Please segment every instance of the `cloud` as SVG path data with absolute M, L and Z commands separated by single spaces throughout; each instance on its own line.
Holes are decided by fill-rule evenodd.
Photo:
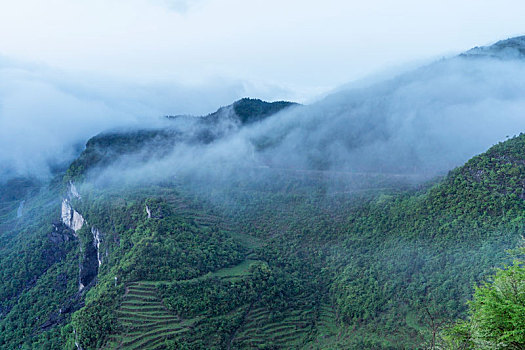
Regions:
M 144 164 L 143 157 L 122 159 L 112 170 L 125 170 L 131 180 L 149 172 L 151 177 L 171 176 L 176 172 L 189 174 L 193 172 L 209 175 L 235 173 L 239 168 L 250 169 L 263 167 L 351 172 L 434 175 L 445 172 L 486 150 L 495 143 L 525 130 L 525 62 L 520 59 L 503 59 L 489 56 L 459 57 L 439 61 L 393 77 L 347 86 L 315 103 L 277 114 L 260 123 L 235 129 L 211 144 L 179 143 L 173 148 L 170 156 Z M 162 115 L 185 114 L 206 114 L 241 97 L 282 96 L 289 94 L 288 90 L 278 87 L 240 81 L 214 80 L 192 86 L 166 82 L 148 83 L 134 83 L 93 76 L 73 76 L 43 67 L 18 64 L 4 60 L 0 72 L 0 158 L 5 173 L 48 176 L 50 164 L 66 164 L 77 154 L 87 139 L 105 129 L 119 127 L 144 128 L 159 127 Z
M 199 0 L 18 0 L 0 2 L 0 54 L 31 61 L 36 60 L 63 70 L 93 72 L 127 78 L 153 79 L 163 77 L 185 81 L 206 80 L 221 77 L 289 86 L 302 93 L 301 103 L 312 96 L 309 92 L 329 89 L 383 68 L 411 60 L 431 57 L 464 49 L 523 31 L 522 14 L 525 9 L 525 3 L 517 0 L 503 0 L 499 2 L 477 1 L 475 5 L 455 1 L 373 0 L 364 2 L 331 0 L 322 2 L 291 0 L 283 1 Z
M 268 151 L 273 162 L 283 165 L 290 164 L 290 153 L 297 159 L 299 165 L 311 166 L 313 162 L 329 169 L 336 168 L 358 171 L 407 172 L 426 172 L 433 174 L 446 171 L 465 162 L 470 157 L 485 150 L 495 143 L 525 130 L 525 120 L 523 112 L 525 105 L 525 62 L 521 60 L 502 60 L 495 58 L 467 58 L 461 57 L 434 63 L 398 77 L 365 88 L 342 91 L 330 96 L 305 110 L 298 110 L 274 124 L 270 120 L 265 126 L 264 135 L 274 135 L 284 128 L 289 130 L 276 147 Z
M 286 169 L 297 172 L 322 170 L 326 174 L 415 175 L 423 179 L 445 173 L 502 140 L 525 131 L 525 60 L 506 60 L 490 57 L 458 57 L 437 62 L 387 80 L 370 84 L 359 88 L 343 89 L 314 104 L 283 111 L 259 123 L 236 129 L 222 138 L 209 144 L 178 143 L 174 146 L 170 155 L 143 163 L 143 157 L 127 156 L 104 172 L 97 168 L 95 177 L 131 181 L 152 181 L 182 175 L 206 179 L 202 183 L 217 181 L 233 183 L 240 178 L 247 180 L 254 179 L 265 169 Z
M 171 10 L 184 14 L 194 6 L 198 5 L 200 3 L 204 1 L 202 0 L 153 0 L 154 3 L 159 3 L 164 6 L 165 6 Z
M 92 75 L 72 75 L 43 66 L 23 63 L 0 57 L 0 162 L 2 166 L 0 172 L 0 179 L 7 176 L 22 175 L 45 177 L 50 175 L 51 167 L 68 164 L 79 153 L 87 139 L 104 130 L 117 127 L 128 127 L 145 128 L 159 126 L 163 116 L 178 114 L 207 114 L 244 96 L 261 92 L 280 94 L 283 90 L 277 87 L 258 87 L 245 82 L 217 79 L 192 85 L 178 83 L 173 81 L 141 82 L 127 81 Z

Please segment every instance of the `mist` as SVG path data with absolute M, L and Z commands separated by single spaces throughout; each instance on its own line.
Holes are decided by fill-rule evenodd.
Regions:
M 204 114 L 214 111 L 218 106 L 225 105 L 248 94 L 259 94 L 270 97 L 287 93 L 277 86 L 257 85 L 244 81 L 217 79 L 190 84 L 173 81 L 127 81 L 106 76 L 80 73 L 72 74 L 41 65 L 15 61 L 0 57 L 0 164 L 0 181 L 15 176 L 26 176 L 47 179 L 55 170 L 65 168 L 82 150 L 87 140 L 102 131 L 114 128 L 158 128 L 165 124 L 165 115 L 182 114 Z
M 489 48 L 477 48 L 459 56 L 434 62 L 393 77 L 346 85 L 312 104 L 291 107 L 255 123 L 242 124 L 231 106 L 222 108 L 213 123 L 203 123 L 204 117 L 180 117 L 168 119 L 163 116 L 180 114 L 205 115 L 246 95 L 283 96 L 287 92 L 277 87 L 256 87 L 240 81 L 215 81 L 192 86 L 166 82 L 144 83 L 118 81 L 105 77 L 63 75 L 49 68 L 2 60 L 0 67 L 0 160 L 3 165 L 0 176 L 26 176 L 49 177 L 54 168 L 65 168 L 79 155 L 88 139 L 105 130 L 163 130 L 179 136 L 157 140 L 156 150 L 146 147 L 131 154 L 115 155 L 104 169 L 94 169 L 88 177 L 101 183 L 118 179 L 133 183 L 159 181 L 176 176 L 192 176 L 210 183 L 217 180 L 227 182 L 240 175 L 256 179 L 260 169 L 321 172 L 328 174 L 404 176 L 426 180 L 437 175 L 442 175 L 493 145 L 525 130 L 525 62 L 522 58 L 522 40 L 518 38 L 501 42 Z M 212 138 L 203 143 L 197 139 L 204 134 Z
M 423 181 L 444 174 L 497 143 L 525 131 L 525 61 L 516 55 L 469 54 L 435 62 L 395 77 L 360 88 L 343 89 L 313 104 L 289 108 L 259 122 L 247 125 L 236 123 L 231 111 L 223 116 L 223 123 L 196 127 L 191 123 L 192 127 L 170 126 L 187 135 L 197 134 L 201 128 L 221 136 L 208 143 L 191 142 L 182 140 L 165 147 L 171 149 L 168 155 L 156 156 L 137 154 L 122 157 L 107 168 L 94 170 L 90 177 L 100 182 L 110 181 L 141 182 L 160 181 L 180 176 L 190 176 L 208 183 L 219 181 L 223 184 L 240 178 L 259 179 L 263 169 L 331 175 L 353 176 L 363 174 L 378 176 L 404 176 L 412 180 Z
M 525 64 L 520 60 L 503 60 L 487 57 L 478 58 L 460 57 L 439 62 L 364 89 L 341 91 L 306 109 L 293 111 L 287 115 L 267 122 L 259 129 L 252 132 L 252 138 L 274 135 L 283 138 L 278 145 L 262 152 L 275 166 L 309 167 L 313 165 L 328 170 L 363 171 L 389 173 L 427 173 L 431 175 L 445 172 L 463 163 L 476 154 L 483 152 L 496 143 L 525 130 L 524 108 L 525 104 Z

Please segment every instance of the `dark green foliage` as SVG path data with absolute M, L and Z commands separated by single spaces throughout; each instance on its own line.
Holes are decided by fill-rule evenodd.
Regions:
M 456 346 L 466 349 L 525 349 L 525 268 L 522 260 L 516 260 L 512 265 L 497 269 L 495 274 L 489 279 L 476 288 L 473 298 L 469 303 L 469 317 L 467 321 L 461 321 L 445 332 L 445 337 L 450 347 Z
M 78 256 L 72 252 L 64 259 L 47 270 L 34 285 L 20 293 L 16 301 L 5 318 L 0 321 L 0 348 L 5 349 L 16 349 L 22 344 L 30 344 L 34 341 L 46 343 L 45 348 L 62 348 L 64 340 L 56 328 L 51 330 L 52 336 L 47 336 L 44 327 L 48 324 L 52 327 L 56 325 L 48 322 L 53 321 L 52 317 L 68 298 L 72 297 L 78 287 L 77 277 L 78 269 Z M 56 321 L 65 323 L 68 319 L 68 315 L 64 315 L 64 319 Z
M 78 244 L 70 231 L 56 222 L 61 211 L 56 196 L 56 188 L 44 186 L 31 180 L 20 179 L 15 182 L 9 182 L 0 188 L 0 197 L 7 201 L 15 199 L 17 204 L 1 218 L 0 229 L 0 348 L 5 349 L 28 348 L 33 341 L 41 342 L 49 340 L 45 348 L 56 349 L 63 347 L 59 331 L 52 334 L 47 332 L 50 327 L 67 322 L 68 314 L 58 316 L 58 310 L 66 300 L 72 297 L 77 290 L 78 258 L 76 248 Z M 16 212 L 21 200 L 25 200 L 22 212 Z M 18 189 L 13 188 L 18 185 L 22 187 Z
M 133 155 L 139 153 L 138 158 L 144 161 L 149 159 L 153 153 L 159 156 L 167 153 L 178 139 L 180 133 L 172 129 L 146 129 L 148 130 L 128 131 L 119 131 L 103 133 L 92 138 L 87 142 L 85 150 L 80 155 L 70 166 L 67 171 L 64 181 L 75 180 L 81 180 L 88 170 L 109 165 L 120 157 L 127 155 Z
M 202 314 L 209 316 L 215 316 L 225 314 L 245 304 L 249 304 L 258 295 L 252 279 L 228 280 L 224 280 L 216 277 L 176 282 L 167 286 L 162 284 L 159 288 L 167 306 L 177 314 L 185 318 L 190 318 Z
M 311 347 L 392 349 L 429 347 L 440 325 L 466 315 L 465 303 L 490 270 L 507 262 L 504 250 L 515 246 L 525 227 L 525 135 L 518 136 L 469 161 L 443 179 L 414 189 L 397 178 L 366 175 L 329 176 L 321 172 L 304 172 L 242 169 L 241 176 L 225 183 L 180 177 L 175 181 L 134 187 L 97 188 L 89 184 L 79 186 L 83 199 L 71 201 L 88 222 L 75 239 L 66 234 L 50 236 L 59 213 L 58 189 L 33 194 L 27 205 L 28 213 L 35 214 L 32 223 L 17 222 L 13 203 L 6 206 L 4 223 L 11 229 L 1 232 L 0 263 L 2 269 L 1 292 L 0 347 L 8 349 L 29 346 L 54 349 L 71 346 L 75 340 L 88 349 L 111 344 L 145 345 L 150 344 L 186 349 L 301 348 Z M 486 342 L 522 342 L 521 299 L 498 292 L 493 286 L 510 280 L 522 281 L 521 266 L 515 265 L 497 273 L 493 283 L 479 287 L 471 304 L 471 318 L 484 333 L 476 336 Z M 66 180 L 77 178 L 90 166 L 106 164 L 100 159 L 129 152 L 142 152 L 142 145 L 157 140 L 154 134 L 105 135 L 91 141 L 83 156 L 72 166 Z M 104 263 L 97 267 L 87 294 L 78 294 L 79 265 L 93 258 L 93 227 L 100 231 L 102 238 L 99 249 Z M 237 113 L 252 122 L 250 111 L 263 116 L 266 109 L 255 100 L 242 100 Z M 85 301 L 85 307 L 57 317 L 57 311 L 73 299 Z M 166 329 L 157 328 L 142 337 L 140 332 L 149 329 L 148 317 L 166 317 Z M 473 344 L 473 333 L 466 322 L 454 331 Z M 137 315 L 144 309 L 136 326 L 125 330 L 123 318 Z M 250 269 L 238 267 L 250 261 L 255 262 Z
M 115 289 L 111 289 L 87 304 L 85 307 L 73 315 L 72 321 L 72 325 L 75 332 L 75 339 L 80 346 L 85 349 L 99 349 L 105 343 L 107 335 L 119 330 L 115 313 L 122 290 Z
M 343 268 L 336 280 L 337 302 L 340 308 L 342 319 L 348 324 L 369 335 L 375 332 L 368 325 L 380 326 L 381 332 L 391 333 L 393 338 L 390 344 L 399 344 L 406 339 L 421 337 L 422 343 L 429 334 L 425 311 L 428 307 L 440 322 L 451 321 L 466 312 L 464 304 L 472 292 L 471 286 L 480 281 L 483 275 L 492 268 L 507 261 L 504 250 L 514 246 L 523 230 L 523 220 L 525 209 L 523 198 L 525 173 L 525 134 L 513 139 L 495 146 L 486 153 L 473 158 L 466 165 L 451 172 L 448 177 L 428 190 L 418 194 L 385 199 L 379 197 L 351 213 L 348 218 L 350 238 L 345 239 L 344 245 L 349 253 Z
M 269 116 L 279 112 L 284 109 L 293 106 L 297 106 L 297 104 L 292 102 L 280 101 L 270 103 L 262 101 L 258 99 L 243 98 L 232 105 L 236 114 L 239 117 L 242 124 L 247 124 L 256 122 L 264 119 Z

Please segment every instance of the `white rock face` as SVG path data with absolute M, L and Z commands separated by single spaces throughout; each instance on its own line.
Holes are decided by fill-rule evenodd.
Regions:
M 85 220 L 84 219 L 79 213 L 73 210 L 72 227 L 72 228 L 75 232 L 81 229 L 83 225 Z
M 97 250 L 97 257 L 99 268 L 102 264 L 102 255 L 100 252 L 100 245 L 102 241 L 102 235 L 98 229 L 92 226 L 91 231 L 93 235 L 93 243 L 95 246 Z
M 70 222 L 71 212 L 71 208 L 68 201 L 65 199 L 63 199 L 62 204 L 61 210 L 61 214 L 62 222 L 66 225 L 68 225 Z
M 69 188 L 69 192 L 66 198 L 62 200 L 61 215 L 62 223 L 75 232 L 75 236 L 78 237 L 77 233 L 83 226 L 88 224 L 81 214 L 72 208 L 72 201 L 75 199 L 81 200 L 81 197 L 74 184 L 70 181 Z M 92 243 L 96 250 L 96 252 L 98 267 L 92 266 L 92 264 L 85 265 L 85 261 L 93 261 L 92 259 L 88 259 L 80 264 L 79 269 L 79 291 L 82 291 L 92 279 L 90 278 L 86 280 L 86 276 L 90 276 L 91 272 L 102 265 L 103 261 L 103 254 L 100 250 L 104 235 L 100 230 L 93 226 L 91 226 L 91 233 L 93 238 Z M 80 243 L 80 253 L 89 254 L 95 253 L 90 250 L 84 253 Z M 95 274 L 99 273 L 95 270 L 94 272 Z M 82 283 L 86 281 L 86 285 Z M 106 250 L 106 257 L 108 254 Z
M 62 202 L 61 215 L 62 221 L 68 228 L 72 229 L 75 233 L 83 227 L 85 221 L 83 217 L 76 211 L 72 208 L 70 203 L 68 199 L 64 199 Z
M 69 193 L 70 197 L 74 198 L 81 199 L 81 197 L 75 186 L 71 180 L 69 183 Z

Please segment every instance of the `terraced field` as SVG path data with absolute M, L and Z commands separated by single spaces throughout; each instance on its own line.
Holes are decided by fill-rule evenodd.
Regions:
M 272 348 L 281 348 L 285 349 L 296 348 L 301 348 L 306 342 L 312 331 L 312 317 L 314 317 L 312 310 L 303 310 L 299 309 L 293 310 L 287 310 L 284 317 L 274 320 L 271 313 L 266 308 L 254 308 L 248 313 L 242 326 L 238 331 L 231 344 L 231 349 L 241 349 Z
M 149 282 L 143 281 L 131 283 L 127 285 L 125 298 L 118 311 L 118 320 L 123 329 L 121 334 L 113 335 L 107 344 L 106 349 L 165 349 L 168 342 L 175 340 L 191 347 L 200 348 L 200 336 L 205 333 L 208 341 L 213 336 L 208 329 L 215 319 L 204 313 L 192 319 L 183 320 L 165 307 L 156 288 L 156 283 L 170 284 L 167 282 Z M 318 308 L 313 306 L 312 301 L 302 300 L 300 295 L 294 307 L 276 312 L 260 305 L 255 301 L 251 304 L 247 303 L 232 311 L 229 315 L 243 315 L 239 327 L 235 327 L 221 346 L 226 343 L 229 349 L 255 349 L 260 348 L 299 349 L 304 348 L 315 340 L 320 332 L 317 328 L 323 328 L 322 333 L 330 337 L 334 335 L 330 330 L 330 326 L 335 325 L 333 312 L 328 306 L 319 313 Z M 202 228 L 217 228 L 229 234 L 246 248 L 246 259 L 236 265 L 220 269 L 186 281 L 191 282 L 205 281 L 211 278 L 218 278 L 224 281 L 239 281 L 249 276 L 251 265 L 264 263 L 254 251 L 262 246 L 262 239 L 251 236 L 236 227 L 232 228 L 228 220 L 196 206 L 180 197 L 167 194 L 165 199 L 179 216 Z
M 175 338 L 187 332 L 193 321 L 183 320 L 166 309 L 158 297 L 155 285 L 150 282 L 133 282 L 128 285 L 125 297 L 118 312 L 118 319 L 124 330 L 122 334 L 112 336 L 105 348 L 110 349 L 160 349 L 164 347 L 166 340 Z
M 333 306 L 327 302 L 322 302 L 319 311 L 319 316 L 316 322 L 316 336 L 304 347 L 307 349 L 342 349 L 345 347 L 339 347 L 340 340 L 345 337 L 341 334 L 341 330 L 336 323 L 336 315 Z

